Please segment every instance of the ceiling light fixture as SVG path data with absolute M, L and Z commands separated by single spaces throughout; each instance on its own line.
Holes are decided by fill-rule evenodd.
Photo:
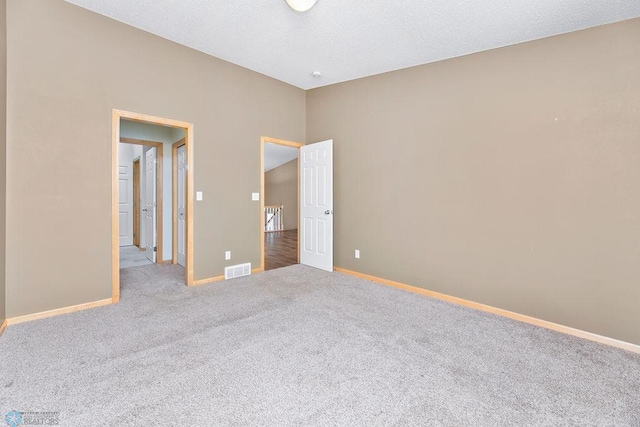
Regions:
M 305 12 L 309 10 L 316 4 L 318 0 L 286 0 L 287 4 L 294 10 L 298 12 Z

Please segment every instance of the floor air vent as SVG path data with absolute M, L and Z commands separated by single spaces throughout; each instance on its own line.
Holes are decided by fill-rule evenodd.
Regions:
M 244 264 L 240 264 L 232 266 L 225 267 L 225 280 L 250 275 L 251 273 L 251 263 L 246 263 Z

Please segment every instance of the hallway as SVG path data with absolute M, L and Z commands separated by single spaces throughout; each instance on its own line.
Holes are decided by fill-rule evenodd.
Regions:
M 122 246 L 119 248 L 120 264 L 120 269 L 140 266 L 153 264 L 150 260 L 146 258 L 146 251 L 141 251 L 138 247 L 134 246 Z

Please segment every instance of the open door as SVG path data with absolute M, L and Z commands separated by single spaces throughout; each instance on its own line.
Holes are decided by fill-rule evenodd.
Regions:
M 185 239 L 186 235 L 186 204 L 187 174 L 186 145 L 182 144 L 177 150 L 177 263 L 182 266 L 185 266 L 186 252 L 186 243 Z
M 140 194 L 140 185 L 141 181 L 140 170 L 140 158 L 138 158 L 133 161 L 133 245 L 139 247 L 141 246 L 140 237 L 140 216 L 141 212 L 140 207 L 140 203 L 141 199 Z
M 120 225 L 119 242 L 119 246 L 129 246 L 133 245 L 133 205 L 134 201 L 133 196 L 133 175 L 131 163 L 124 163 L 118 165 L 118 179 L 119 186 L 118 190 L 119 202 L 119 221 Z
M 333 271 L 333 139 L 308 145 L 300 147 L 300 246 L 300 263 L 328 271 Z
M 145 238 L 146 256 L 151 262 L 156 263 L 157 236 L 156 221 L 156 207 L 157 203 L 156 194 L 156 160 L 157 156 L 155 147 L 153 147 L 146 152 L 145 159 L 145 169 L 146 173 L 145 186 L 145 206 L 143 210 L 145 214 Z

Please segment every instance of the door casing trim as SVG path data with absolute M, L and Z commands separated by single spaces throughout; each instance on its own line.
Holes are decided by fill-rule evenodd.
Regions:
M 121 110 L 112 109 L 112 141 L 111 160 L 112 164 L 111 191 L 112 203 L 111 222 L 111 261 L 112 302 L 117 303 L 120 297 L 119 248 L 118 199 L 118 144 L 120 140 L 120 120 L 122 119 L 158 125 L 184 129 L 185 133 L 185 143 L 187 147 L 187 204 L 186 208 L 187 220 L 186 240 L 187 254 L 185 265 L 185 282 L 187 286 L 193 286 L 193 260 L 194 256 L 193 245 L 193 238 L 194 168 L 193 146 L 194 142 L 194 124 L 188 122 Z

